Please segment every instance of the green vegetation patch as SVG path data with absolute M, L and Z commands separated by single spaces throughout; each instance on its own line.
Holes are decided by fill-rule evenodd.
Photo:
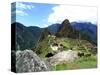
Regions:
M 96 56 L 93 56 L 89 57 L 83 57 L 74 61 L 75 62 L 63 64 L 59 64 L 55 66 L 52 66 L 51 69 L 53 71 L 66 70 L 80 69 L 92 68 L 96 68 L 97 66 L 97 57 Z

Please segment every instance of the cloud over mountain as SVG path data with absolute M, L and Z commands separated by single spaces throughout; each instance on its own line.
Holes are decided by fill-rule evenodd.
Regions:
M 63 5 L 60 5 L 56 6 L 52 8 L 53 12 L 49 15 L 48 20 L 48 22 L 53 23 L 60 22 L 67 18 L 68 19 L 72 22 L 74 21 L 83 22 L 88 22 L 97 23 L 97 8 L 95 7 L 90 7 L 76 6 L 70 6 L 66 5 L 68 6 Z

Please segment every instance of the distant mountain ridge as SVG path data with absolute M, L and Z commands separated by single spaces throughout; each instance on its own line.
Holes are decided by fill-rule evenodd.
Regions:
M 90 31 L 92 31 L 90 32 L 96 35 L 97 35 L 97 25 L 90 23 L 86 22 L 82 23 L 76 22 L 72 22 L 71 24 L 73 28 L 80 30 L 84 30 L 83 31 L 86 29 Z
M 73 34 L 77 34 L 77 32 L 78 32 L 78 35 L 79 33 L 82 34 L 82 38 L 83 36 L 86 36 L 85 38 L 88 39 L 90 41 L 92 40 L 92 43 L 97 44 L 97 25 L 93 24 L 89 22 L 71 22 L 70 25 L 74 29 L 71 31 L 76 32 L 76 33 Z M 55 26 L 53 26 L 53 25 L 49 26 L 48 28 L 52 35 L 52 33 L 55 33 L 55 34 L 58 33 L 59 30 L 61 26 L 62 27 L 62 25 L 60 24 L 58 25 L 58 24 L 54 24 Z M 53 31 L 50 31 L 50 30 L 54 30 L 54 32 Z M 67 28 L 65 30 L 67 31 Z M 76 35 L 73 35 L 77 37 Z M 49 29 L 52 28 L 52 29 Z M 58 31 L 55 30 L 58 30 Z M 51 27 L 49 28 L 49 27 Z M 56 27 L 54 28 L 54 27 Z M 78 31 L 76 32 L 76 31 Z M 75 31 L 74 31 L 75 30 Z
M 15 44 L 15 47 L 12 47 L 12 50 L 15 50 L 16 49 L 16 50 L 20 50 L 21 49 L 21 50 L 24 50 L 24 49 L 31 49 L 34 48 L 35 45 L 35 46 L 41 34 L 42 33 L 41 28 L 32 26 L 32 27 L 26 27 L 23 24 L 16 22 L 15 23 L 11 24 L 12 30 L 15 31 L 15 35 L 16 37 L 15 37 L 16 39 L 15 40 L 12 40 L 12 44 L 14 44 L 14 42 L 13 41 L 15 41 L 16 44 Z M 13 32 L 12 32 L 12 35 L 13 35 Z M 14 27 L 15 27 L 15 28 Z M 12 46 L 13 46 L 13 45 Z
M 81 34 L 81 39 L 85 39 L 84 38 L 87 40 L 92 42 L 93 43 L 97 44 L 97 25 L 91 24 L 92 23 L 82 22 L 84 23 L 74 22 L 70 23 L 69 20 L 65 19 L 60 25 L 59 23 L 53 24 L 51 25 L 46 28 L 40 28 L 36 26 L 31 26 L 27 27 L 20 23 L 16 22 L 12 24 L 11 25 L 12 34 L 14 34 L 15 31 L 16 35 L 15 33 L 16 38 L 15 42 L 13 40 L 12 43 L 12 50 L 16 49 L 15 48 L 13 44 L 15 43 L 15 45 L 17 50 L 21 49 L 22 50 L 26 49 L 30 49 L 34 48 L 37 44 L 39 40 L 43 40 L 46 36 L 47 38 L 47 35 L 54 35 L 58 37 L 64 37 L 75 38 L 79 38 L 79 34 Z
M 73 28 L 80 31 L 81 32 L 86 34 L 87 36 L 88 34 L 88 38 L 90 41 L 91 39 L 93 43 L 97 44 L 97 25 L 87 22 L 80 23 L 78 22 L 72 22 L 71 24 Z
M 61 24 L 57 23 L 55 24 L 51 24 L 53 25 L 48 26 L 48 31 L 52 34 L 56 34 L 59 29 L 59 28 Z

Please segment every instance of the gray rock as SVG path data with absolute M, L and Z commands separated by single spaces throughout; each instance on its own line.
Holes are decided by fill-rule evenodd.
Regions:
M 36 53 L 35 53 L 31 50 L 25 50 L 23 51 L 17 51 L 16 54 L 16 72 L 20 73 L 23 72 L 37 72 L 44 71 L 48 71 L 49 69 L 45 62 L 38 57 Z
M 78 52 L 76 51 L 69 50 L 67 51 L 63 51 L 56 54 L 52 57 L 48 58 L 47 60 L 51 65 L 55 65 L 59 64 L 72 62 L 76 59 L 78 58 Z

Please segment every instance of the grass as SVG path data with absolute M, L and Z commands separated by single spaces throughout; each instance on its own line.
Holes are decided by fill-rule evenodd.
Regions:
M 43 41 L 38 44 L 38 48 L 36 50 L 38 51 L 36 52 L 41 58 L 45 58 L 45 55 L 53 51 L 52 50 L 50 47 L 50 44 L 47 42 L 51 39 L 52 41 L 52 38 L 48 37 L 47 38 L 43 40 Z
M 51 71 L 67 70 L 78 69 L 95 68 L 97 67 L 97 57 L 93 55 L 90 57 L 83 57 L 74 61 L 75 62 L 69 63 L 59 64 L 51 67 Z M 65 47 L 64 50 L 68 50 L 69 49 L 81 51 L 83 52 L 83 50 L 85 54 L 86 53 L 88 52 L 86 48 L 85 49 L 84 45 L 89 42 L 85 40 L 81 40 L 79 41 L 78 39 L 64 38 L 57 38 L 57 42 L 61 44 Z M 51 42 L 53 42 L 53 38 L 51 37 L 47 37 L 47 38 L 43 40 L 43 41 L 39 43 L 39 47 L 35 50 L 37 50 L 37 55 L 38 53 L 39 57 L 44 58 L 46 58 L 45 55 L 50 52 L 52 52 L 52 49 L 50 47 L 50 43 L 47 41 L 51 40 Z
M 79 44 L 79 40 L 77 39 L 65 38 L 61 38 L 59 39 L 60 38 L 57 39 L 59 43 L 64 44 L 62 45 L 66 47 L 66 48 L 70 49 L 78 45 Z M 81 41 L 82 41 L 82 40 L 81 39 Z
M 55 65 L 57 66 L 52 66 L 51 69 L 53 71 L 66 70 L 80 69 L 92 68 L 96 68 L 97 66 L 97 57 L 96 56 L 92 56 L 90 57 L 85 57 L 78 59 L 71 63 L 61 64 Z

